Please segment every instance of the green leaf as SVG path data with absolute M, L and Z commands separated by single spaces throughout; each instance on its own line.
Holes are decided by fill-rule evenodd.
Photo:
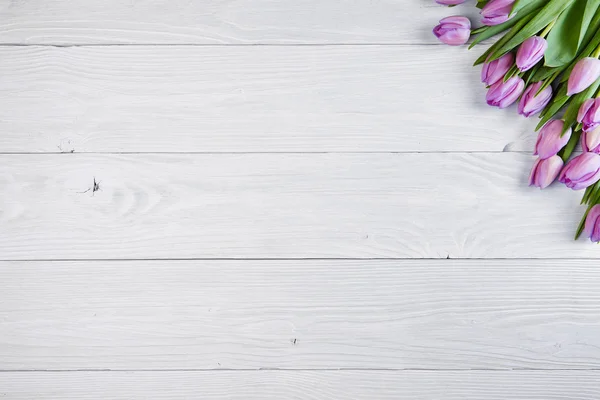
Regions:
M 571 71 L 579 60 L 582 58 L 587 57 L 600 45 L 600 12 L 597 12 L 590 23 L 587 31 L 582 43 L 585 47 L 580 46 L 580 48 L 576 58 L 567 67 L 566 65 L 558 68 L 544 66 L 540 68 L 530 80 L 532 82 L 537 82 L 548 79 L 551 75 L 565 72 L 560 80 L 561 83 L 567 81 Z
M 593 206 L 591 204 L 587 209 L 582 218 L 579 225 L 578 226 L 575 237 L 575 240 L 579 239 L 584 229 L 587 216 L 589 212 Z
M 475 61 L 474 66 L 484 63 L 487 59 L 494 51 L 505 43 L 509 40 L 522 29 L 522 27 L 526 24 L 533 18 L 535 13 L 532 12 L 527 15 L 523 16 L 520 20 L 516 21 L 516 23 L 509 32 L 508 32 L 500 39 L 495 43 Z M 472 43 L 470 47 L 471 47 L 475 44 Z
M 584 195 L 580 203 L 582 205 L 587 203 L 593 190 L 593 186 L 591 186 L 585 189 Z
M 568 159 L 569 159 L 575 148 L 579 140 L 581 133 L 581 131 L 575 131 L 571 136 L 567 144 L 559 153 L 559 155 L 563 160 L 566 163 Z M 567 130 L 571 126 L 567 126 L 565 122 L 565 126 Z
M 543 29 L 555 19 L 557 15 L 558 15 L 573 4 L 575 0 L 550 0 L 546 5 L 546 6 L 539 11 L 536 16 L 505 44 L 495 51 L 492 55 L 491 59 L 497 58 L 510 51 L 522 43 L 526 39 L 536 34 Z
M 545 80 L 554 74 L 558 69 L 556 68 L 552 68 L 544 66 L 541 66 L 535 73 L 531 79 L 530 78 L 531 82 L 538 82 L 544 80 Z
M 516 0 L 512 7 L 510 15 L 514 15 L 515 14 L 520 10 L 526 6 L 531 0 Z
M 578 55 L 576 59 L 572 61 L 570 65 L 566 69 L 560 82 L 564 82 L 568 80 L 570 73 L 579 60 L 586 57 L 590 56 L 594 51 L 600 44 L 600 13 L 599 11 L 590 25 L 589 31 L 593 31 L 593 35 L 588 43 L 585 47 Z
M 566 104 L 570 97 L 566 95 L 567 91 L 567 85 L 562 85 L 558 90 L 554 98 L 542 112 L 541 115 L 541 120 L 537 126 L 535 130 L 537 131 L 558 113 L 562 108 Z
M 550 86 L 553 81 L 557 78 L 560 71 L 557 71 L 542 84 L 536 93 L 534 97 L 538 95 L 543 91 L 549 86 Z
M 545 55 L 545 65 L 549 67 L 560 67 L 569 63 L 576 57 L 581 44 L 584 39 L 593 16 L 598 7 L 599 0 L 575 0 L 570 7 L 560 14 L 547 38 L 548 46 Z
M 531 69 L 531 70 L 526 73 L 525 86 L 528 87 L 531 82 L 537 82 L 539 81 L 534 81 L 532 80 L 535 76 L 537 72 L 542 66 L 539 62 L 538 64 Z
M 478 0 L 478 1 L 476 5 L 477 8 L 481 9 L 490 1 L 488 0 Z
M 519 29 L 514 30 L 513 36 L 515 34 L 527 23 L 518 23 L 526 17 L 528 21 L 535 16 L 532 12 L 536 11 L 542 7 L 547 0 L 530 0 L 531 2 L 526 6 L 516 15 L 514 17 L 503 23 L 495 26 L 491 26 L 475 38 L 469 47 L 469 49 L 473 47 L 482 41 L 487 39 L 519 24 Z

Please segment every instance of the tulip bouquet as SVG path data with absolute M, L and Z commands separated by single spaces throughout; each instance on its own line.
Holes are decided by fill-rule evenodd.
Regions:
M 449 45 L 463 45 L 473 38 L 469 48 L 498 35 L 498 39 L 476 60 L 475 65 L 482 65 L 481 80 L 487 87 L 486 101 L 490 106 L 505 108 L 517 102 L 517 112 L 526 117 L 537 115 L 541 119 L 535 131 L 539 131 L 534 153 L 538 157 L 533 166 L 529 184 L 544 189 L 557 179 L 572 190 L 585 190 L 582 203 L 588 206 L 576 234 L 576 239 L 583 233 L 596 243 L 600 241 L 600 0 L 478 0 L 476 5 L 480 10 L 482 27 L 472 29 L 470 20 L 462 16 L 452 16 L 442 19 L 432 32 L 441 41 Z M 440 4 L 452 7 L 463 3 L 467 0 L 435 0 Z M 579 141 L 584 152 L 572 158 Z

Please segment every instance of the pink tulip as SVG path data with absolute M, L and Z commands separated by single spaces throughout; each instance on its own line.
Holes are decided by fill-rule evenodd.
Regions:
M 532 169 L 529 180 L 529 185 L 543 189 L 549 186 L 556 178 L 560 172 L 564 164 L 562 158 L 556 155 L 547 159 L 537 159 Z
M 491 86 L 487 93 L 486 97 L 487 105 L 496 106 L 502 109 L 507 107 L 514 103 L 521 95 L 523 93 L 525 84 L 523 80 L 516 75 L 505 82 L 501 80 Z
M 580 108 L 577 117 L 577 121 L 582 124 L 582 128 L 584 132 L 591 131 L 600 126 L 600 99 L 596 98 L 597 99 L 589 99 L 584 102 Z
M 585 152 L 590 152 L 600 154 L 600 127 L 587 132 L 582 132 L 581 139 L 582 147 Z
M 572 159 L 561 172 L 559 176 L 559 181 L 574 190 L 579 190 L 584 189 L 596 183 L 600 178 L 600 155 L 594 153 L 586 152 Z
M 481 12 L 482 18 L 481 22 L 485 25 L 490 26 L 498 25 L 505 22 L 510 19 L 509 15 L 512 9 L 515 0 L 491 0 L 482 8 Z
M 536 96 L 537 93 L 543 84 L 543 82 L 538 82 L 529 86 L 525 91 L 518 104 L 518 113 L 527 117 L 529 117 L 543 110 L 550 101 L 552 97 L 552 90 L 551 86 L 546 87 L 540 94 Z
M 586 218 L 584 230 L 583 231 L 586 236 L 590 238 L 592 242 L 596 242 L 596 243 L 600 242 L 600 205 L 594 205 L 590 210 Z
M 516 64 L 520 71 L 524 72 L 530 69 L 542 59 L 548 46 L 547 41 L 543 38 L 536 35 L 525 40 L 518 49 L 516 59 Z
M 436 0 L 436 3 L 443 5 L 449 5 L 447 6 L 454 5 L 458 5 L 463 3 L 467 0 Z
M 570 127 L 561 137 L 564 127 L 564 120 L 549 120 L 539 132 L 535 147 L 534 155 L 538 155 L 542 159 L 547 159 L 557 154 L 568 142 L 572 132 Z
M 464 44 L 469 40 L 471 24 L 468 18 L 461 16 L 451 16 L 440 20 L 440 24 L 436 26 L 433 30 L 434 35 L 442 42 L 449 45 L 456 46 Z
M 490 86 L 502 79 L 511 67 L 514 61 L 514 57 L 512 53 L 508 53 L 498 59 L 488 62 L 484 63 L 481 73 L 481 81 L 488 86 Z
M 600 59 L 590 57 L 586 57 L 579 61 L 572 70 L 568 80 L 568 86 L 567 95 L 570 96 L 582 92 L 594 83 L 600 76 Z

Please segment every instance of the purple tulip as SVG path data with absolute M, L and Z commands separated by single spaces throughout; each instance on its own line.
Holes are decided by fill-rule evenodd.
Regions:
M 568 80 L 568 86 L 567 95 L 570 96 L 582 92 L 595 82 L 600 76 L 600 59 L 590 57 L 586 57 L 579 61 L 572 70 Z
M 436 0 L 436 3 L 443 5 L 447 5 L 449 6 L 454 5 L 458 5 L 463 3 L 467 0 Z
M 436 26 L 433 30 L 434 35 L 442 42 L 449 45 L 456 46 L 464 44 L 469 40 L 471 24 L 468 18 L 461 16 L 451 16 L 440 20 L 440 24 Z
M 570 127 L 561 137 L 564 127 L 564 120 L 551 120 L 543 126 L 538 135 L 535 147 L 534 155 L 538 155 L 542 159 L 547 159 L 557 154 L 568 142 L 572 132 Z
M 511 67 L 514 61 L 514 57 L 512 53 L 508 53 L 498 59 L 488 62 L 484 63 L 481 73 L 481 81 L 488 86 L 490 86 L 502 79 Z
M 600 178 L 600 155 L 593 153 L 585 152 L 571 160 L 562 171 L 559 176 L 559 181 L 574 190 L 579 190 L 584 189 L 596 183 Z
M 518 49 L 516 59 L 516 64 L 520 71 L 524 72 L 530 69 L 542 59 L 548 46 L 547 41 L 543 38 L 536 35 L 525 40 Z
M 490 26 L 498 25 L 505 22 L 510 19 L 509 15 L 510 15 L 515 0 L 491 0 L 482 8 L 481 12 L 482 18 L 481 22 L 485 25 Z
M 600 99 L 589 99 L 584 102 L 580 108 L 577 117 L 577 121 L 582 124 L 582 128 L 584 132 L 587 132 L 593 130 L 599 126 L 600 126 Z
M 525 91 L 518 104 L 518 113 L 527 117 L 529 117 L 543 110 L 550 101 L 552 97 L 552 90 L 551 86 L 546 87 L 538 96 L 536 94 L 544 83 L 542 82 L 538 82 L 529 86 Z
M 487 105 L 496 106 L 502 109 L 507 107 L 514 103 L 521 95 L 523 93 L 525 84 L 523 80 L 516 75 L 505 82 L 501 80 L 491 86 L 487 93 L 486 97 Z
M 590 210 L 587 215 L 583 232 L 584 232 L 586 236 L 590 238 L 592 242 L 596 242 L 596 243 L 600 242 L 600 205 L 594 205 Z
M 586 132 L 582 132 L 581 139 L 582 147 L 585 152 L 590 152 L 600 154 L 600 127 L 593 130 Z
M 562 158 L 556 155 L 547 159 L 537 159 L 532 169 L 529 180 L 529 185 L 543 189 L 549 186 L 556 178 L 560 172 L 564 164 Z

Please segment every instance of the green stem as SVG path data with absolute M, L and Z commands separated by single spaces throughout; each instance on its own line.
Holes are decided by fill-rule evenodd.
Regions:
M 579 238 L 581 235 L 585 226 L 586 219 L 589 212 L 593 206 L 593 205 L 590 204 L 587 209 L 582 218 L 576 232 L 575 239 L 575 240 L 579 239 Z
M 598 58 L 600 55 L 600 45 L 599 45 L 590 56 L 590 57 L 594 58 Z
M 543 30 L 539 36 L 543 38 L 545 38 L 554 26 L 558 18 L 557 16 L 552 22 L 548 24 L 544 30 Z
M 581 133 L 581 131 L 575 131 L 571 136 L 566 146 L 559 152 L 559 156 L 564 160 L 562 161 L 566 163 L 572 154 L 579 140 Z

